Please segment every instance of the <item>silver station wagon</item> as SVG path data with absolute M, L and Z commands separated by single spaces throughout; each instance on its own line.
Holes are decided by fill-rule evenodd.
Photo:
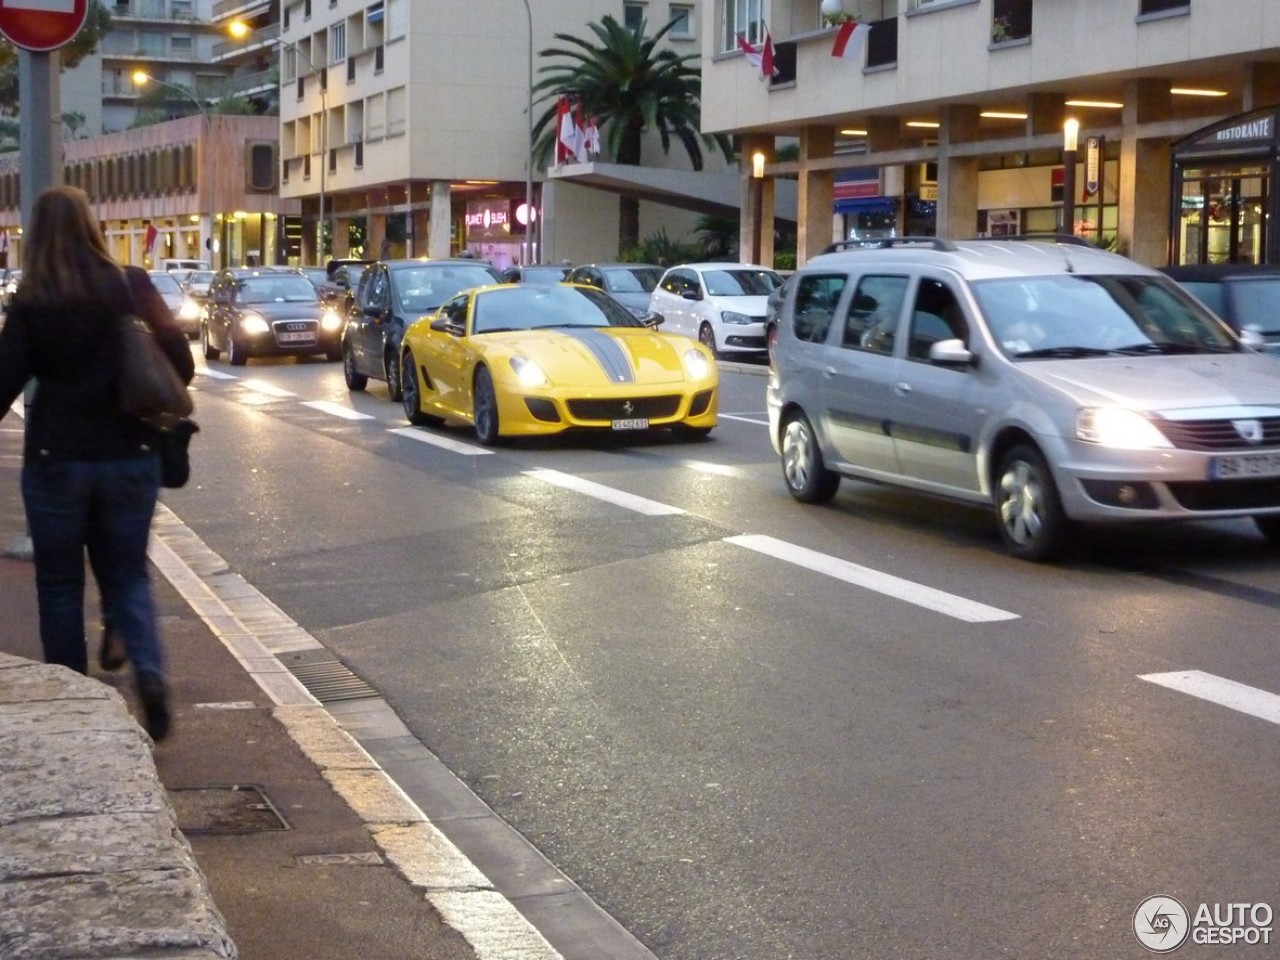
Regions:
M 767 396 L 771 437 L 792 496 L 807 503 L 831 500 L 842 477 L 886 483 L 995 508 L 1001 535 L 1010 552 L 1029 561 L 1060 556 L 1075 523 L 1250 517 L 1269 541 L 1280 543 L 1280 363 L 1259 353 L 1257 334 L 1238 335 L 1162 274 L 1120 256 L 1066 241 L 901 239 L 874 248 L 841 251 L 812 258 L 787 287 Z

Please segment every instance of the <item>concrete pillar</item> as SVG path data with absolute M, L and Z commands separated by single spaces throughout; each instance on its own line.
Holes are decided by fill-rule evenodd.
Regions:
M 1251 62 L 1245 67 L 1245 85 L 1243 98 L 1242 113 L 1269 106 L 1280 104 L 1280 65 L 1273 63 Z
M 437 180 L 430 183 L 430 205 L 426 255 L 435 258 L 443 258 L 451 255 L 451 193 L 450 182 Z
M 1169 262 L 1169 205 L 1171 166 L 1170 142 L 1167 138 L 1138 140 L 1137 124 L 1166 119 L 1172 110 L 1167 82 L 1139 80 L 1125 84 L 1118 194 L 1118 231 L 1122 252 L 1141 263 L 1161 267 Z
M 378 213 L 369 215 L 367 219 L 366 248 L 365 258 L 384 259 L 383 242 L 386 236 L 386 213 Z
M 350 256 L 350 222 L 347 218 L 340 216 L 336 211 L 331 215 L 332 235 L 330 243 L 333 258 L 345 258 Z
M 747 134 L 742 140 L 740 165 L 742 206 L 740 221 L 739 255 L 741 260 L 772 267 L 773 258 L 774 208 L 774 186 L 771 178 L 753 178 L 753 158 L 757 153 L 764 154 L 766 164 L 772 160 L 774 155 L 773 137 Z
M 936 236 L 951 239 L 961 239 L 974 236 L 977 232 L 977 216 L 979 160 L 975 157 L 952 157 L 950 149 L 952 145 L 977 139 L 979 116 L 979 108 L 969 105 L 952 105 L 942 109 L 939 134 L 938 187 Z
M 411 218 L 408 256 L 415 257 L 427 255 L 427 247 L 429 231 L 429 215 L 427 210 L 421 209 L 414 209 L 411 214 Z
M 829 245 L 833 238 L 832 219 L 834 184 L 834 173 L 832 169 L 816 170 L 810 169 L 810 161 L 829 158 L 834 155 L 835 129 L 829 126 L 810 126 L 800 130 L 797 214 L 798 219 L 797 244 L 797 266 L 802 265 Z

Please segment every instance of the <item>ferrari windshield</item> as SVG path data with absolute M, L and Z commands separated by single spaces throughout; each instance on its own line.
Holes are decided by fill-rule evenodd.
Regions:
M 407 313 L 426 313 L 433 312 L 449 299 L 465 290 L 494 283 L 497 278 L 497 274 L 483 264 L 435 265 L 425 264 L 397 268 L 393 274 L 401 303 Z
M 473 315 L 473 332 L 478 333 L 563 327 L 638 327 L 644 325 L 627 310 L 606 294 L 596 290 L 556 285 L 509 285 L 477 293 Z
M 301 275 L 278 274 L 249 277 L 238 282 L 238 300 L 242 303 L 304 302 L 311 302 L 317 300 L 317 293 L 311 282 Z
M 973 282 L 972 289 L 997 345 L 1014 360 L 1230 352 L 1241 349 L 1227 327 L 1165 278 L 1139 275 L 1106 276 L 1062 275 Z

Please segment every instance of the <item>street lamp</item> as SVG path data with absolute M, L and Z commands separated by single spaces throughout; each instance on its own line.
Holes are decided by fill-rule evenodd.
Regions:
M 1079 121 L 1069 117 L 1064 123 L 1064 140 L 1063 159 L 1064 165 L 1063 188 L 1063 227 L 1065 233 L 1074 234 L 1075 209 L 1076 154 L 1078 146 Z
M 149 83 L 153 83 L 160 87 L 175 91 L 191 101 L 199 110 L 204 120 L 208 121 L 209 115 L 206 105 L 200 100 L 186 87 L 161 80 L 141 70 L 137 70 L 132 75 L 132 80 L 136 87 L 142 87 Z
M 531 261 L 533 245 L 531 240 L 535 217 L 532 199 L 533 134 L 534 128 L 533 109 L 534 103 L 533 80 L 533 26 L 531 9 L 529 0 L 523 0 L 526 11 L 528 27 L 528 105 L 527 116 L 528 126 L 526 168 L 524 256 L 523 260 L 526 265 Z
M 327 106 L 327 74 L 314 63 L 309 54 L 302 52 L 296 42 L 290 43 L 279 37 L 267 37 L 266 40 L 281 50 L 291 48 L 295 55 L 300 55 L 318 78 L 321 101 L 321 160 L 319 194 L 318 198 L 319 204 L 316 244 L 317 258 L 322 264 L 325 258 L 324 239 L 327 225 L 326 198 L 326 184 L 329 148 L 328 143 L 329 116 Z M 235 20 L 230 23 L 227 28 L 230 35 L 237 40 L 242 40 L 256 30 L 243 21 Z

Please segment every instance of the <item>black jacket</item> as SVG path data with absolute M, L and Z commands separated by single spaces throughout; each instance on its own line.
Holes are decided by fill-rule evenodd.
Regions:
M 127 286 L 123 279 L 92 302 L 46 307 L 24 302 L 20 289 L 12 300 L 0 336 L 0 418 L 6 414 L 30 378 L 37 380 L 34 401 L 26 410 L 24 460 L 104 460 L 137 457 L 155 449 L 157 435 L 155 429 L 121 412 L 117 402 L 121 314 L 136 313 L 154 329 L 157 340 L 186 384 L 194 376 L 194 363 L 186 338 L 143 269 L 126 266 Z

